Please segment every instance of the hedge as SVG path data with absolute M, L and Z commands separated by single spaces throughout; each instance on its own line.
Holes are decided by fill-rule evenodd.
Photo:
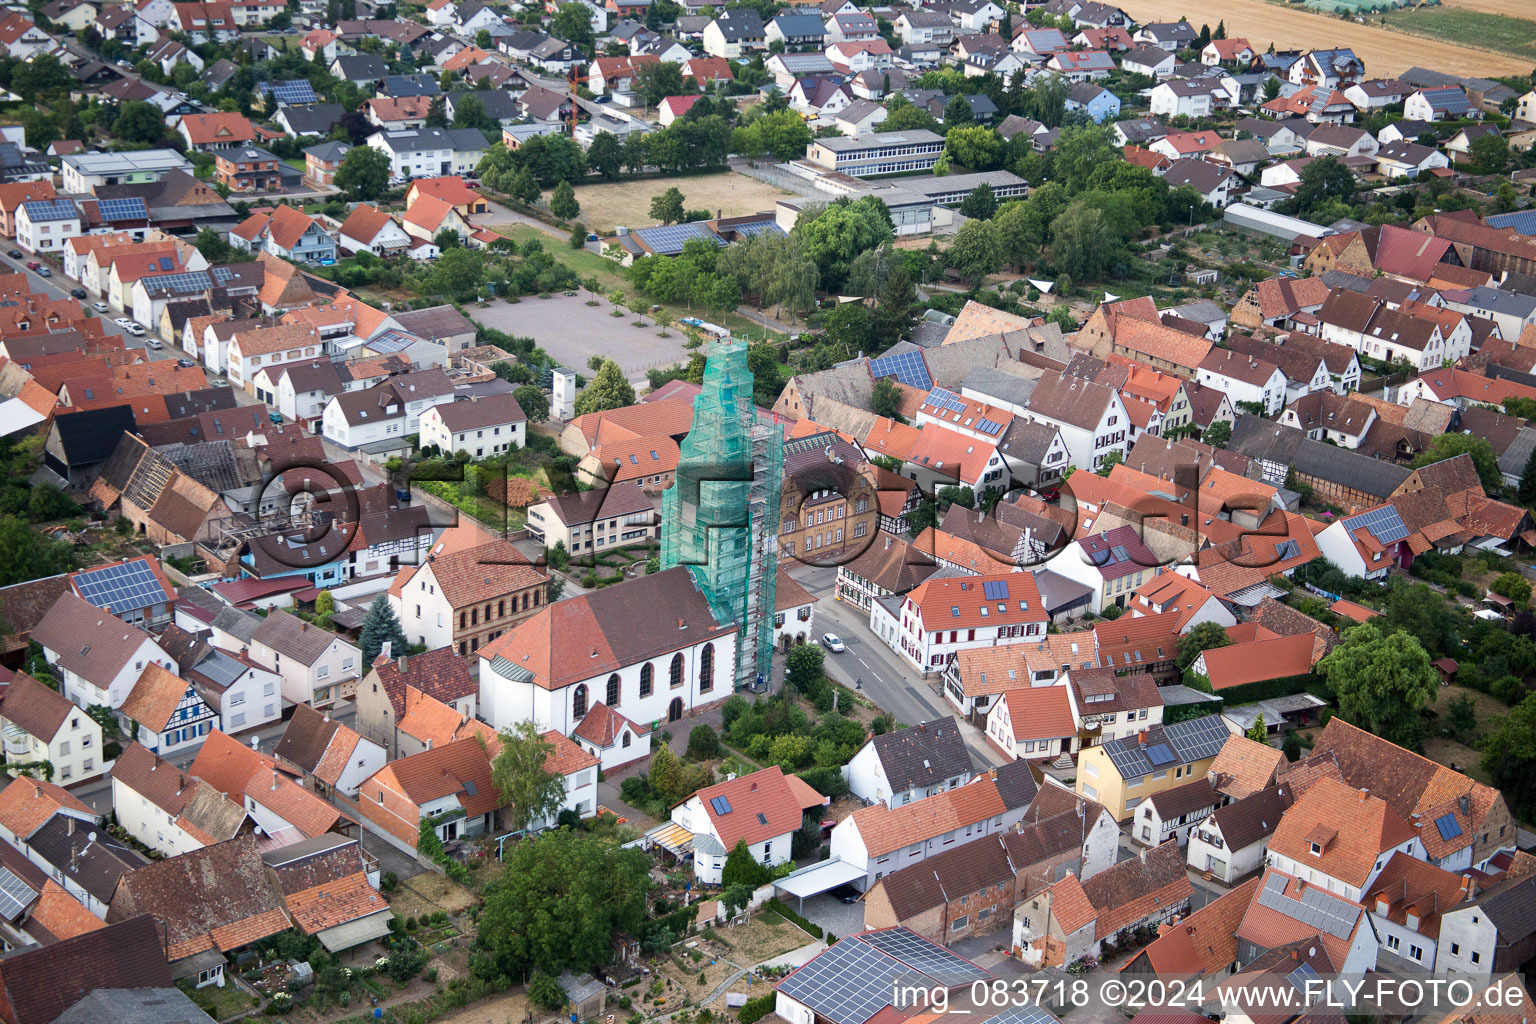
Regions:
M 774 911 L 818 939 L 824 939 L 823 929 L 789 908 L 782 902 L 775 898 L 764 902 L 763 907 L 768 910 Z
M 1301 675 L 1285 677 L 1221 689 L 1215 693 L 1222 698 L 1228 708 L 1257 701 L 1309 692 L 1329 701 L 1334 700 L 1334 694 L 1322 677 L 1311 672 Z
M 764 995 L 747 1000 L 738 1011 L 738 1018 L 742 1024 L 754 1024 L 763 1017 L 775 1011 L 775 993 L 769 992 Z

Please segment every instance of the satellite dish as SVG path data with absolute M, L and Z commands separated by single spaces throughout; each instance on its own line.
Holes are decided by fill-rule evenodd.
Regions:
M 93 831 L 88 834 L 87 838 L 89 842 L 94 843 L 97 839 L 97 834 Z

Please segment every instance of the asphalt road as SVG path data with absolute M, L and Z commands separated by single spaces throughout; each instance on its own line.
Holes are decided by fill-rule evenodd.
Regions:
M 787 568 L 792 578 L 817 598 L 814 621 L 817 638 L 827 632 L 836 633 L 846 646 L 844 653 L 826 653 L 827 674 L 836 681 L 855 688 L 902 723 L 912 725 L 957 714 L 954 708 L 939 694 L 937 676 L 924 680 L 869 629 L 867 613 L 835 600 L 836 567 L 813 567 L 796 563 Z M 1005 760 L 985 742 L 980 731 L 961 720 L 962 733 L 978 765 L 999 765 Z

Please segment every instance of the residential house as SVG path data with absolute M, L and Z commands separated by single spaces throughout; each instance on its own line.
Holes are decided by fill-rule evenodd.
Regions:
M 130 742 L 112 765 L 112 808 L 119 824 L 131 837 L 163 856 L 172 857 L 235 838 L 248 823 L 243 803 L 230 799 L 207 782 L 183 773 L 174 765 L 161 759 L 141 743 Z
M 70 785 L 96 777 L 105 766 L 100 725 L 67 697 L 23 672 L 16 672 L 11 678 L 0 701 L 0 731 L 3 735 L 6 761 L 13 765 L 46 763 L 52 766 L 51 780 Z
M 1192 49 L 1198 38 L 1198 34 L 1194 28 L 1185 21 L 1162 23 L 1148 23 L 1137 29 L 1133 36 L 1134 41 L 1153 45 L 1172 53 L 1182 49 Z
M 282 610 L 272 610 L 259 624 L 252 636 L 249 655 L 254 662 L 281 675 L 281 691 L 285 701 L 322 706 L 340 699 L 349 699 L 355 694 L 361 656 L 358 649 L 338 636 Z
M 1084 957 L 1097 958 L 1105 943 L 1116 943 L 1141 928 L 1156 928 L 1188 911 L 1192 890 L 1177 843 L 1168 843 L 1119 862 L 1083 882 L 1072 873 L 1020 902 L 1015 910 L 1012 940 L 1013 954 L 1032 966 L 1061 968 Z
M 1401 852 L 1393 853 L 1360 900 L 1369 910 L 1380 940 L 1380 956 L 1385 963 L 1405 969 L 1432 969 L 1437 960 L 1442 914 L 1464 903 L 1476 893 L 1476 884 L 1468 877 L 1450 872 Z
M 1124 526 L 1079 538 L 1044 564 L 1047 570 L 1090 587 L 1093 595 L 1088 609 L 1097 614 L 1112 606 L 1124 609 L 1135 591 L 1156 572 L 1161 560 L 1141 540 L 1135 528 Z
M 1187 839 L 1187 864 L 1193 870 L 1207 873 L 1224 884 L 1232 885 L 1263 868 L 1268 841 L 1292 800 L 1291 787 L 1284 785 L 1272 785 L 1219 808 L 1198 823 Z
M 399 179 L 473 174 L 487 147 L 484 136 L 477 129 L 423 128 L 377 132 L 366 140 L 366 144 L 382 152 L 390 158 L 392 175 Z
M 719 884 L 729 853 L 743 843 L 755 861 L 769 868 L 792 862 L 793 835 L 802 827 L 806 811 L 819 811 L 828 800 L 796 776 L 786 776 L 778 765 L 703 788 L 672 809 L 671 822 L 692 834 L 695 876 L 704 884 Z
M 1186 846 L 1199 825 L 1224 802 L 1224 797 L 1205 779 L 1197 779 L 1181 786 L 1155 793 L 1139 805 L 1132 827 L 1132 840 L 1142 846 L 1157 846 L 1170 841 L 1181 847 Z
M 150 663 L 144 670 L 117 712 L 125 734 L 133 736 L 156 754 L 165 756 L 199 742 L 216 727 L 219 715 L 217 710 L 209 706 L 191 683 L 177 675 L 175 670 Z
M 1253 411 L 1266 418 L 1281 412 L 1285 402 L 1287 378 L 1277 365 L 1253 355 L 1228 349 L 1213 349 L 1200 364 L 1197 380 L 1201 384 L 1222 391 L 1235 403 L 1254 406 Z
M 1536 928 L 1524 909 L 1536 893 L 1536 876 L 1525 875 L 1512 879 L 1506 877 L 1462 904 L 1441 912 L 1435 969 L 1437 975 L 1468 976 L 1482 982 L 1509 971 L 1529 959 L 1531 950 L 1536 947 Z
M 431 650 L 443 647 L 457 648 L 460 657 L 468 658 L 524 620 L 539 613 L 545 602 L 548 573 L 508 544 L 482 535 L 461 540 L 456 534 L 474 527 L 461 527 L 437 541 L 424 565 L 401 568 L 387 595 L 406 635 Z
M 1126 821 L 1133 816 L 1138 805 L 1154 793 L 1181 785 L 1184 780 L 1204 776 L 1228 736 L 1228 729 L 1219 716 L 1207 716 L 1162 726 L 1081 750 L 1078 760 L 1077 793 L 1100 803 L 1119 821 Z
M 1167 78 L 1172 75 L 1177 62 L 1173 52 L 1150 43 L 1145 43 L 1134 47 L 1121 55 L 1121 68 L 1127 72 L 1159 79 Z
M 1424 847 L 1416 831 L 1384 800 L 1365 791 L 1357 791 L 1334 778 L 1322 778 L 1306 787 L 1287 811 L 1271 837 L 1266 854 L 1266 864 L 1302 880 L 1318 884 L 1357 903 L 1388 859 L 1398 852 L 1422 858 Z
M 126 624 L 72 593 L 62 594 L 32 631 L 31 640 L 42 647 L 47 661 L 61 672 L 61 694 L 83 707 L 105 705 L 114 709 L 120 708 L 147 665 L 152 663 L 174 671 L 176 663 L 166 651 L 144 631 Z
M 654 503 L 639 486 L 630 481 L 615 486 L 557 496 L 551 495 L 527 509 L 527 522 L 530 535 L 547 549 L 563 544 L 565 550 L 574 553 L 644 543 L 658 539 L 660 518 Z
M 1049 618 L 1031 574 L 1010 572 L 991 575 L 927 580 L 913 589 L 895 610 L 877 602 L 871 609 L 872 619 L 895 619 L 893 649 L 923 675 L 945 671 L 952 655 L 960 650 L 1009 642 L 1027 642 L 1027 638 L 1044 635 Z
M 475 717 L 478 704 L 478 690 L 462 658 L 455 656 L 451 648 L 444 647 L 413 656 L 381 652 L 358 689 L 356 727 L 363 741 L 382 749 L 387 760 L 404 755 L 401 745 L 402 723 L 415 703 L 448 710 L 453 720 L 447 729 L 451 737 L 463 722 Z M 413 751 L 424 747 L 416 733 L 408 733 L 418 741 L 410 745 Z
M 177 128 L 191 150 L 202 152 L 216 152 L 223 149 L 248 145 L 254 141 L 256 136 L 250 121 L 238 112 L 221 112 L 223 113 L 189 114 L 180 119 Z
M 766 31 L 760 15 L 753 9 L 737 9 L 722 12 L 704 30 L 702 40 L 705 52 L 712 56 L 730 59 L 736 59 L 767 46 Z
M 1115 389 L 1067 373 L 1047 374 L 1038 379 L 1022 418 L 1056 427 L 1070 457 L 1070 465 L 1097 471 L 1111 451 L 1118 451 L 1123 457 L 1128 449 L 1130 419 L 1123 401 Z
M 1095 124 L 1119 116 L 1121 106 L 1119 98 L 1107 90 L 1088 82 L 1074 84 L 1069 91 L 1065 103 L 1065 108 L 1069 110 L 1083 110 Z
M 39 199 L 21 202 L 16 209 L 14 218 L 15 236 L 18 245 L 26 252 L 43 254 L 62 251 L 68 240 L 81 234 L 81 213 L 74 203 L 66 199 Z
M 1404 100 L 1403 114 L 1405 119 L 1430 122 L 1459 119 L 1477 115 L 1465 91 L 1457 84 L 1418 89 Z
M 880 803 L 890 808 L 902 806 L 968 783 L 977 775 L 956 721 L 949 717 L 871 737 L 842 769 L 851 792 L 869 804 Z
M 338 231 L 338 240 L 341 251 L 348 253 L 367 251 L 377 256 L 393 256 L 404 252 L 411 246 L 413 236 L 407 233 L 395 216 L 371 205 L 359 203 L 351 212 Z
M 290 206 L 279 205 L 270 213 L 256 213 L 229 232 L 231 244 L 246 251 L 264 249 L 274 255 L 297 262 L 316 262 L 335 259 L 337 254 L 336 242 L 315 219 Z
M 1036 786 L 1006 787 L 990 775 L 984 775 L 969 783 L 895 808 L 879 803 L 855 811 L 832 830 L 831 859 L 847 865 L 848 884 L 863 891 L 885 876 L 924 859 L 1008 830 L 1025 815 L 1027 801 L 1035 795 Z M 1027 763 L 1016 770 L 1028 771 Z
M 377 836 L 408 853 L 415 854 L 423 819 L 437 819 L 435 830 L 440 841 L 484 835 L 493 832 L 497 812 L 504 802 L 491 776 L 491 753 L 478 737 L 467 737 L 388 763 L 361 784 L 357 806 L 368 829 Z

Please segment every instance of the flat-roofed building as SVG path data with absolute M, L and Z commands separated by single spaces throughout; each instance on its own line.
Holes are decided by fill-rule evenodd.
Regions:
M 834 137 L 815 140 L 808 146 L 806 158 L 809 162 L 834 171 L 858 177 L 931 170 L 944 150 L 944 137 L 923 128 L 908 131 L 875 133 L 853 137 Z

